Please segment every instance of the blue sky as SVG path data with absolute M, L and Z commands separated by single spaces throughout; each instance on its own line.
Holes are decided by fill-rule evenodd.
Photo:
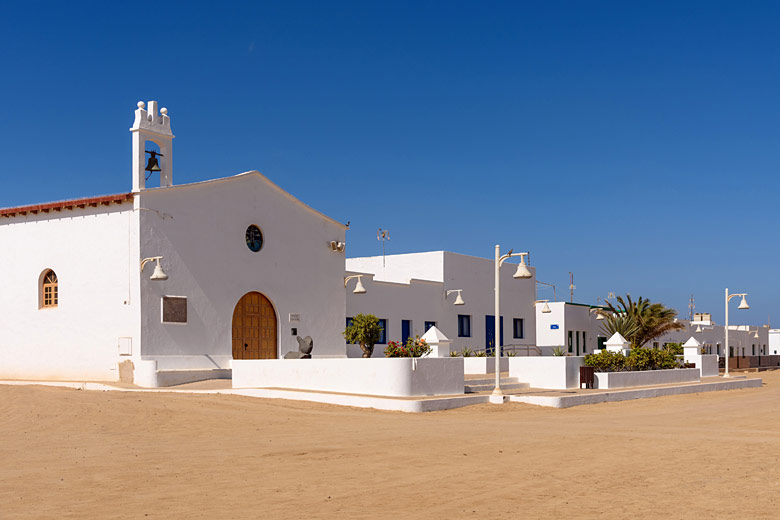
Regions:
M 574 271 L 577 301 L 592 303 L 609 292 L 649 297 L 687 313 L 688 298 L 694 293 L 698 311 L 710 312 L 722 323 L 724 287 L 749 294 L 750 311 L 732 311 L 732 321 L 780 324 L 777 226 L 780 143 L 780 4 L 769 2 L 281 2 L 243 4 L 22 2 L 5 5 L 0 25 L 0 93 L 5 103 L 0 128 L 1 175 L 0 207 L 130 190 L 130 126 L 136 101 L 155 99 L 168 108 L 176 137 L 174 183 L 185 183 L 257 169 L 307 203 L 341 221 L 350 221 L 348 256 L 381 254 L 376 229 L 390 229 L 389 253 L 442 249 L 489 258 L 495 243 L 530 252 L 540 280 L 557 284 L 559 300 L 568 293 L 568 271 Z

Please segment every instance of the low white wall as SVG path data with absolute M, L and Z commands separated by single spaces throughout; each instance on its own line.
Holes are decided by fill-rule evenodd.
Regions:
M 595 372 L 594 388 L 606 389 L 667 384 L 671 383 L 694 382 L 700 381 L 700 372 L 699 368 L 688 369 L 650 370 L 644 371 L 622 372 L 614 372 L 610 373 L 600 372 Z
M 467 357 L 462 358 L 464 363 L 464 374 L 482 374 L 495 373 L 495 357 Z M 508 360 L 511 358 L 503 357 L 500 360 L 500 368 L 502 372 L 508 370 L 509 365 Z
M 690 355 L 685 357 L 685 361 L 691 363 L 695 363 L 696 368 L 700 369 L 701 377 L 715 376 L 719 375 L 717 355 Z
M 536 356 L 534 357 L 521 357 L 509 358 L 509 376 L 518 378 L 519 382 L 527 383 L 533 388 L 556 389 L 579 388 L 579 367 L 583 365 L 583 356 Z
M 464 393 L 464 369 L 463 358 L 389 358 L 373 359 L 336 358 L 332 359 L 276 360 L 233 360 L 233 388 L 282 388 L 390 396 L 448 395 Z

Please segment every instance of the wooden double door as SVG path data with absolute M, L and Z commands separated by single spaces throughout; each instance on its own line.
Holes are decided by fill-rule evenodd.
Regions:
M 277 320 L 275 311 L 272 304 L 265 296 L 258 292 L 251 292 L 244 295 L 235 307 L 232 322 L 232 349 L 233 359 L 277 359 Z

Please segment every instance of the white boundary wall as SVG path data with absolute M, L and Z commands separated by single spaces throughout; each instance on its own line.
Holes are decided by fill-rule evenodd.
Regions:
M 464 369 L 463 358 L 377 358 L 373 359 L 351 358 L 322 358 L 299 360 L 233 360 L 232 388 L 279 388 L 404 397 L 427 395 L 451 395 L 464 393 Z
M 594 387 L 602 389 L 613 388 L 619 388 L 668 384 L 673 383 L 696 382 L 700 382 L 700 371 L 697 367 L 693 369 L 682 369 L 654 370 L 627 372 L 613 372 L 609 373 L 601 372 L 596 372 L 595 375 Z
M 464 363 L 464 370 L 465 374 L 482 374 L 495 373 L 495 357 L 467 357 L 463 358 Z M 511 358 L 501 357 L 499 366 L 502 372 L 507 371 L 509 364 L 508 360 Z
M 534 357 L 521 357 L 509 358 L 509 376 L 518 378 L 519 382 L 527 383 L 533 388 L 556 389 L 579 388 L 579 367 L 583 365 L 584 357 L 564 356 L 538 356 Z
M 685 356 L 685 362 L 695 363 L 697 369 L 700 369 L 701 377 L 715 376 L 719 375 L 718 360 L 718 356 L 714 355 L 694 355 L 690 356 Z

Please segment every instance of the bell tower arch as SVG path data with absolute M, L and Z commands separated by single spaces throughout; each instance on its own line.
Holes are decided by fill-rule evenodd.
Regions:
M 136 193 L 145 189 L 146 179 L 146 144 L 149 140 L 159 146 L 159 152 L 152 155 L 159 163 L 160 187 L 172 186 L 172 141 L 175 136 L 171 133 L 170 120 L 166 108 L 160 108 L 158 113 L 158 101 L 149 101 L 146 109 L 144 101 L 138 101 L 134 122 L 130 130 L 132 134 L 132 191 Z

